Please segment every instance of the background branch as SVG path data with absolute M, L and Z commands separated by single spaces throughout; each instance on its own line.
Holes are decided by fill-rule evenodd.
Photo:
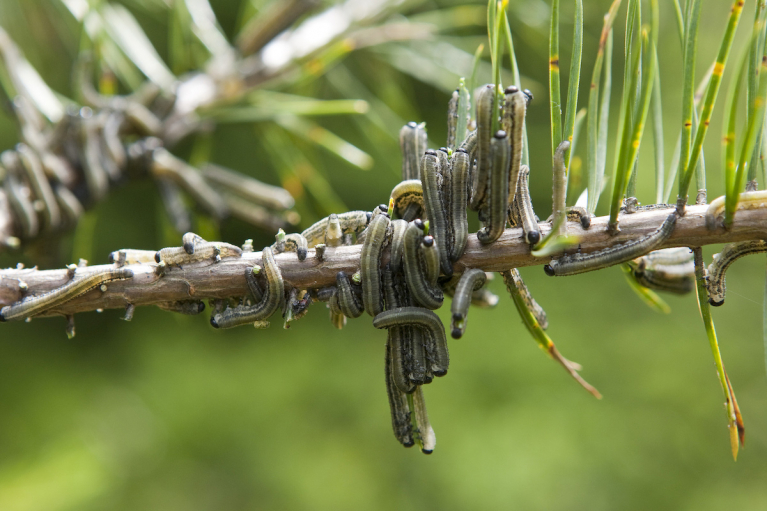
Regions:
M 223 298 L 246 295 L 245 270 L 261 261 L 261 252 L 251 252 L 237 258 L 224 259 L 219 263 L 201 264 L 169 269 L 163 276 L 157 275 L 155 264 L 133 265 L 134 279 L 107 284 L 107 291 L 92 291 L 50 311 L 45 315 L 68 314 L 98 309 L 123 308 L 129 303 L 137 306 L 192 299 Z M 767 208 L 739 211 L 730 231 L 720 227 L 713 231 L 706 230 L 705 221 L 706 206 L 691 206 L 684 217 L 679 219 L 672 236 L 663 243 L 663 248 L 683 246 L 692 247 L 765 238 L 767 234 Z M 361 245 L 327 248 L 323 261 L 317 261 L 313 248 L 304 262 L 298 261 L 294 252 L 284 253 L 275 256 L 287 285 L 305 289 L 334 285 L 337 271 L 352 273 L 358 270 Z M 531 255 L 529 246 L 523 241 L 521 229 L 506 229 L 499 241 L 489 245 L 481 245 L 475 235 L 471 235 L 465 255 L 454 265 L 459 273 L 468 268 L 480 268 L 486 271 L 500 271 L 511 268 L 546 264 L 551 258 L 537 258 Z M 584 231 L 576 222 L 568 226 L 569 233 L 581 237 L 580 247 L 586 253 L 646 235 L 656 229 L 668 215 L 670 210 L 653 210 L 622 216 L 620 220 L 621 232 L 615 236 L 608 235 L 607 229 L 608 217 L 594 218 L 589 229 Z M 28 286 L 27 294 L 39 294 L 62 285 L 68 281 L 66 270 L 7 269 L 0 271 L 0 306 L 6 306 L 21 299 L 20 281 Z M 109 265 L 78 268 L 77 275 L 101 271 Z M 541 223 L 541 229 L 544 236 L 551 229 L 551 223 Z

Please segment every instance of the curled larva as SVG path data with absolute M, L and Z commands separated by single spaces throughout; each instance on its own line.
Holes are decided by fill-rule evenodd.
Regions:
M 284 238 L 285 250 L 294 251 L 297 253 L 298 260 L 302 261 L 306 259 L 308 248 L 308 241 L 300 234 L 296 233 L 286 234 Z
M 393 188 L 390 195 L 389 208 L 389 213 L 405 220 L 411 221 L 419 216 L 423 209 L 424 200 L 423 197 L 423 188 L 420 179 L 412 179 L 400 182 Z
M 440 377 L 448 373 L 449 357 L 444 327 L 438 316 L 433 312 L 420 307 L 398 307 L 381 313 L 374 318 L 373 323 L 374 327 L 380 329 L 396 326 L 412 326 L 417 327 L 430 338 L 428 342 L 427 360 L 434 375 Z
M 192 232 L 186 232 L 182 237 L 182 246 L 187 254 L 194 254 L 196 245 L 201 244 L 207 242 L 203 238 L 196 234 Z
M 416 220 L 410 223 L 405 234 L 404 247 L 404 271 L 407 284 L 413 298 L 424 307 L 434 310 L 440 307 L 443 301 L 443 294 L 440 288 L 431 282 L 427 275 L 422 268 L 419 250 L 424 238 L 424 225 L 420 220 Z
M 336 276 L 337 288 L 337 296 L 339 308 L 344 315 L 350 318 L 357 318 L 365 311 L 360 297 L 358 291 L 359 286 L 353 285 L 345 272 L 338 272 Z
M 328 246 L 337 246 L 341 244 L 343 235 L 348 234 L 358 235 L 365 229 L 372 217 L 372 213 L 365 211 L 353 211 L 340 214 L 331 215 L 317 222 L 302 232 L 301 234 L 307 240 L 308 248 L 312 248 L 319 244 L 325 244 Z M 331 240 L 326 239 L 329 231 L 331 235 Z
M 474 268 L 464 272 L 455 288 L 451 309 L 452 316 L 451 327 L 451 334 L 453 338 L 457 339 L 461 337 L 465 331 L 469 305 L 471 304 L 471 299 L 473 292 L 481 288 L 486 283 L 486 276 L 483 270 Z
M 741 257 L 752 254 L 758 253 L 767 252 L 767 242 L 762 240 L 733 243 L 725 245 L 720 253 L 715 255 L 712 264 L 708 266 L 707 283 L 707 287 L 709 298 L 709 303 L 714 306 L 721 306 L 725 301 L 726 283 L 725 279 L 727 270 L 732 263 Z
M 89 291 L 100 287 L 104 284 L 113 281 L 130 279 L 134 275 L 132 270 L 120 268 L 106 270 L 91 274 L 81 278 L 74 277 L 71 281 L 60 287 L 46 293 L 26 298 L 20 302 L 4 307 L 0 311 L 0 321 L 19 320 L 34 316 L 67 302 Z
M 390 220 L 387 214 L 378 214 L 371 220 L 362 248 L 360 258 L 360 269 L 364 309 L 372 318 L 383 310 L 381 286 L 381 257 L 388 240 Z
M 275 260 L 271 248 L 265 247 L 262 251 L 262 272 L 265 276 L 266 284 L 259 302 L 251 306 L 243 305 L 228 308 L 211 316 L 211 325 L 216 328 L 230 328 L 246 324 L 250 324 L 267 319 L 278 309 L 284 299 L 285 287 L 281 272 Z
M 653 232 L 643 237 L 602 250 L 584 254 L 579 253 L 571 255 L 566 255 L 558 259 L 553 260 L 543 268 L 548 275 L 553 276 L 571 275 L 595 270 L 632 260 L 653 250 L 672 234 L 676 221 L 676 213 L 671 213 L 660 227 Z

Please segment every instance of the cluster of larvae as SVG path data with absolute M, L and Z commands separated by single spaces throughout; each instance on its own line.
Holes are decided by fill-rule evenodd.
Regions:
M 32 92 L 21 90 L 10 104 L 17 118 L 22 142 L 0 155 L 0 248 L 18 248 L 22 242 L 34 240 L 40 235 L 73 227 L 86 209 L 105 198 L 110 188 L 132 177 L 150 176 L 156 183 L 165 208 L 174 227 L 179 232 L 190 231 L 192 221 L 185 194 L 211 217 L 221 219 L 232 216 L 270 232 L 298 223 L 298 214 L 291 210 L 295 201 L 285 189 L 265 184 L 236 172 L 210 164 L 195 168 L 173 155 L 166 149 L 199 127 L 199 123 L 189 122 L 174 98 L 152 83 L 147 83 L 129 96 L 107 96 L 99 94 L 92 85 L 89 66 L 82 64 L 78 84 L 83 106 L 68 105 L 58 122 L 50 123 L 30 99 Z M 24 66 L 7 62 L 7 69 L 14 83 L 20 86 L 26 83 L 19 75 Z M 19 52 L 4 33 L 0 33 L 0 50 L 6 49 L 6 58 Z
M 428 419 L 422 387 L 448 372 L 449 354 L 445 328 L 436 313 L 447 295 L 452 297 L 450 334 L 458 340 L 466 330 L 469 306 L 494 307 L 499 298 L 485 288 L 489 275 L 474 267 L 454 274 L 454 264 L 464 253 L 468 237 L 467 209 L 477 210 L 482 227 L 476 237 L 487 245 L 498 239 L 508 224 L 521 228 L 525 242 L 532 248 L 542 242 L 539 221 L 534 212 L 529 191 L 529 168 L 521 164 L 523 124 L 530 94 L 509 86 L 500 96 L 490 84 L 479 91 L 475 122 L 470 119 L 469 93 L 460 86 L 449 102 L 447 147 L 430 151 L 424 126 L 409 122 L 399 133 L 403 159 L 403 179 L 391 192 L 389 203 L 378 206 L 372 212 L 356 211 L 330 215 L 300 233 L 287 234 L 280 229 L 273 245 L 262 250 L 261 264 L 246 268 L 247 296 L 212 301 L 211 324 L 215 329 L 249 325 L 264 329 L 274 313 L 281 311 L 286 326 L 305 315 L 313 301 L 326 302 L 333 325 L 341 329 L 349 318 L 371 315 L 374 327 L 387 330 L 385 377 L 395 438 L 406 447 L 418 444 L 424 453 L 432 453 L 437 439 Z M 0 310 L 0 320 L 19 320 L 45 313 L 78 296 L 116 280 L 133 278 L 132 265 L 152 264 L 161 277 L 193 264 L 213 264 L 254 250 L 250 239 L 241 248 L 224 242 L 209 242 L 190 232 L 183 236 L 181 246 L 154 251 L 123 249 L 110 254 L 114 268 L 77 278 L 77 266 L 70 267 L 70 282 L 50 292 L 25 298 Z M 570 275 L 626 262 L 638 284 L 651 289 L 681 294 L 692 291 L 695 282 L 692 254 L 688 248 L 656 249 L 673 231 L 677 217 L 673 211 L 652 234 L 595 252 L 566 254 L 551 261 L 545 268 L 549 275 Z M 311 247 L 319 263 L 325 259 L 328 247 L 361 244 L 360 271 L 351 275 L 339 271 L 335 285 L 316 289 L 296 289 L 287 284 L 273 254 L 294 251 L 299 262 L 305 260 Z M 578 375 L 579 365 L 564 358 L 544 332 L 549 324 L 546 313 L 530 294 L 518 271 L 513 268 L 501 273 L 522 320 L 544 350 L 596 397 L 600 394 Z M 577 221 L 584 229 L 590 226 L 590 215 L 580 207 L 565 208 L 563 196 L 567 142 L 561 143 L 553 158 L 555 209 L 552 220 Z M 738 256 L 767 249 L 762 241 L 729 245 L 709 268 L 709 287 L 712 303 L 723 301 L 725 269 Z M 160 304 L 166 309 L 187 314 L 199 314 L 206 306 L 199 300 Z M 627 200 L 626 215 L 644 209 L 672 209 L 671 205 L 638 206 Z M 743 209 L 767 198 L 763 192 L 744 194 Z M 709 210 L 711 226 L 716 227 L 722 206 L 715 200 Z M 133 305 L 127 305 L 126 320 L 133 316 Z M 721 280 L 721 301 L 715 289 Z M 492 133 L 493 122 L 503 128 Z

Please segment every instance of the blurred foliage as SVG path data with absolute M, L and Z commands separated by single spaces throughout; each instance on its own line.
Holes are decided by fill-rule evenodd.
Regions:
M 471 310 L 467 335 L 452 343 L 450 376 L 425 390 L 439 445 L 430 457 L 400 447 L 392 436 L 383 380 L 384 332 L 375 331 L 367 320 L 350 321 L 344 331 L 333 330 L 320 306 L 290 329 L 213 331 L 205 318 L 176 317 L 155 309 L 139 309 L 132 323 L 119 322 L 119 311 L 78 315 L 78 337 L 66 342 L 63 318 L 3 325 L 0 347 L 0 510 L 164 510 L 493 508 L 550 509 L 767 509 L 767 404 L 761 336 L 762 257 L 743 259 L 728 272 L 728 304 L 714 312 L 724 356 L 748 428 L 746 445 L 736 464 L 731 461 L 722 418 L 722 399 L 693 296 L 667 298 L 673 314 L 661 316 L 643 305 L 623 281 L 620 268 L 562 279 L 547 278 L 539 267 L 521 271 L 551 320 L 550 333 L 564 353 L 584 365 L 583 375 L 606 396 L 598 402 L 577 387 L 561 369 L 541 355 L 505 296 L 495 311 Z M 486 42 L 484 6 L 446 0 L 410 2 L 402 10 L 411 20 L 438 24 L 438 36 L 428 41 L 389 43 L 349 54 L 325 73 L 290 85 L 292 94 L 323 99 L 363 99 L 371 105 L 366 115 L 310 118 L 373 157 L 374 167 L 365 172 L 286 129 L 257 123 L 221 124 L 210 137 L 210 160 L 287 187 L 301 201 L 304 223 L 340 205 L 359 210 L 385 201 L 400 172 L 396 132 L 405 120 L 426 121 L 432 147 L 445 139 L 445 104 L 459 76 L 469 74 L 476 45 Z M 89 214 L 51 266 L 85 257 L 99 264 L 117 247 L 154 248 L 164 240 L 167 224 L 150 182 L 133 182 L 119 189 Z M 546 2 L 533 0 L 511 3 L 510 18 L 523 84 L 537 96 L 528 113 L 533 201 L 540 217 L 548 216 L 551 193 L 549 113 L 546 99 L 549 12 Z M 50 16 L 45 0 L 0 2 L 0 21 L 55 90 L 70 93 L 70 69 L 79 46 L 67 16 Z M 674 146 L 680 116 L 681 52 L 671 3 L 661 2 L 660 60 L 667 148 Z M 585 2 L 582 91 L 586 90 L 608 0 Z M 700 63 L 714 59 L 730 2 L 704 8 L 700 22 L 699 46 Z M 159 49 L 166 48 L 165 22 L 149 0 L 125 1 Z M 637 193 L 641 202 L 653 202 L 652 145 L 647 141 L 641 151 Z M 231 37 L 241 22 L 242 5 L 263 2 L 212 1 L 224 32 Z M 716 135 L 705 142 L 710 161 L 709 198 L 723 194 Z M 221 239 L 236 243 L 253 236 L 257 246 L 270 242 L 243 224 L 231 222 L 222 226 Z M 573 2 L 562 1 L 561 59 L 568 63 Z M 18 138 L 12 120 L 0 115 L 0 149 L 10 148 Z M 312 185 L 333 193 L 337 202 L 324 203 L 301 194 Z M 5 254 L 0 265 L 39 262 L 34 254 Z M 720 133 L 722 106 L 714 111 L 712 133 Z M 486 51 L 480 80 L 491 80 Z M 503 282 L 496 277 L 490 289 L 503 296 Z M 571 183 L 570 203 L 585 186 Z M 736 34 L 736 44 L 746 44 L 746 29 Z M 613 94 L 614 125 L 621 94 Z M 621 52 L 615 51 L 614 69 L 622 69 Z M 615 39 L 621 42 L 623 27 L 617 22 Z M 585 143 L 573 157 L 585 159 Z M 718 247 L 705 248 L 707 262 Z M 321 174 L 327 185 L 308 177 Z M 446 306 L 438 314 L 448 322 Z

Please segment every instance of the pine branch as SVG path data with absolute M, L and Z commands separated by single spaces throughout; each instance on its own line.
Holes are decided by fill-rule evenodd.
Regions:
M 155 264 L 133 265 L 134 277 L 130 280 L 108 283 L 106 291 L 93 290 L 43 315 L 69 314 L 105 308 L 124 308 L 128 304 L 139 306 L 184 300 L 234 297 L 247 295 L 245 275 L 247 269 L 261 262 L 261 252 L 250 252 L 239 258 L 227 258 L 218 263 L 204 263 L 166 270 L 165 275 L 159 275 Z M 678 219 L 674 233 L 663 243 L 662 248 L 685 246 L 693 247 L 730 242 L 763 239 L 767 236 L 767 207 L 739 211 L 735 222 L 729 230 L 719 227 L 715 230 L 708 230 L 705 221 L 706 206 L 689 206 L 685 216 Z M 317 259 L 314 249 L 310 249 L 306 261 L 298 261 L 295 252 L 277 254 L 276 259 L 287 285 L 303 289 L 316 288 L 335 284 L 336 274 L 341 270 L 350 275 L 359 269 L 361 245 L 326 248 L 323 261 Z M 456 272 L 461 272 L 468 268 L 480 268 L 486 271 L 502 271 L 514 268 L 546 264 L 551 259 L 532 256 L 519 228 L 507 229 L 498 241 L 489 245 L 481 245 L 475 235 L 470 235 L 466 252 L 455 265 Z M 576 222 L 569 226 L 569 232 L 580 237 L 581 251 L 591 252 L 646 235 L 656 229 L 670 213 L 669 209 L 640 212 L 621 216 L 621 232 L 612 237 L 607 230 L 609 216 L 594 218 L 589 229 L 584 231 Z M 22 298 L 21 281 L 28 287 L 27 296 L 51 290 L 68 282 L 67 270 L 0 269 L 0 306 L 10 305 Z M 103 265 L 77 268 L 77 274 L 82 276 L 114 266 Z M 546 235 L 551 228 L 551 223 L 540 223 L 542 234 Z

